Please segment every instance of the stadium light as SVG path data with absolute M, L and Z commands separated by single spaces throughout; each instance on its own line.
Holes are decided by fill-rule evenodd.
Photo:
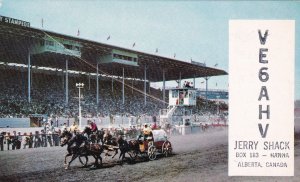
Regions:
M 81 130 L 81 108 L 80 99 L 81 101 L 80 89 L 84 87 L 84 84 L 82 83 L 76 83 L 76 86 L 79 90 L 79 98 L 78 96 L 79 102 L 79 127 Z

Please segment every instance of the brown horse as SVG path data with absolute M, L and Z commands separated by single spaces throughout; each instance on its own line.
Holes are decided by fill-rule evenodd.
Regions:
M 85 162 L 83 161 L 79 158 L 80 161 L 83 166 L 86 166 L 88 160 L 87 156 L 85 156 L 80 154 L 80 150 L 82 150 L 81 145 L 82 144 L 86 141 L 86 137 L 83 136 L 79 134 L 73 136 L 72 133 L 66 130 L 60 135 L 61 143 L 61 147 L 67 145 L 67 154 L 65 155 L 64 166 L 65 164 L 65 169 L 69 169 L 68 168 L 72 162 L 73 161 L 78 157 L 82 156 L 85 157 Z M 67 165 L 67 157 L 70 157 L 68 156 L 72 156 L 71 160 L 70 160 Z
M 121 162 L 123 162 L 125 158 L 125 154 L 127 153 L 130 157 L 131 160 L 135 160 L 137 156 L 137 155 L 141 153 L 140 148 L 140 144 L 144 141 L 140 140 L 131 140 L 127 141 L 125 140 L 120 136 L 119 136 L 117 141 L 118 141 L 119 148 L 121 152 L 119 158 L 120 160 L 121 158 Z
M 99 166 L 98 160 L 100 159 L 101 164 L 100 165 L 102 165 L 102 161 L 101 154 L 103 152 L 104 148 L 99 144 L 91 144 L 87 142 L 87 138 L 80 134 L 76 134 L 74 137 L 69 131 L 64 131 L 60 137 L 63 138 L 61 146 L 68 145 L 68 153 L 66 154 L 64 164 L 66 165 L 65 169 L 68 169 L 73 160 L 74 160 L 78 157 L 83 166 L 86 166 L 88 161 L 88 156 L 93 156 L 95 159 L 94 166 L 91 168 L 96 168 Z M 73 156 L 67 165 L 66 159 L 68 156 Z M 80 157 L 84 157 L 86 161 L 82 161 Z
M 89 139 L 92 143 L 99 143 L 101 140 L 102 147 L 105 151 L 105 157 L 112 155 L 108 153 L 115 151 L 114 152 L 114 155 L 111 157 L 114 158 L 118 153 L 118 149 L 119 149 L 117 141 L 117 138 L 112 137 L 104 137 L 104 133 L 103 129 L 99 130 L 98 131 L 94 133 L 92 132 L 90 127 L 85 127 L 83 133 L 88 135 Z
M 123 139 L 124 138 L 120 135 L 119 137 L 118 135 L 117 141 L 119 148 L 120 151 L 119 160 L 121 159 L 121 162 L 122 164 L 125 158 L 125 154 L 128 153 L 128 152 L 130 148 L 130 147 L 127 141 Z
M 94 169 L 99 167 L 100 166 L 102 166 L 102 159 L 101 155 L 104 150 L 104 147 L 101 145 L 97 143 L 88 143 L 86 142 L 83 148 L 83 150 L 81 150 L 81 155 L 89 156 L 93 156 L 95 159 L 94 166 L 91 167 L 91 169 Z M 100 165 L 99 165 L 98 160 L 100 160 Z
M 114 151 L 114 154 L 112 158 L 114 158 L 118 153 L 119 148 L 118 143 L 118 139 L 117 137 L 113 137 L 109 132 L 105 132 L 104 136 L 103 134 L 103 139 L 102 146 L 104 147 L 105 153 L 105 157 L 110 156 L 112 155 L 109 153 Z

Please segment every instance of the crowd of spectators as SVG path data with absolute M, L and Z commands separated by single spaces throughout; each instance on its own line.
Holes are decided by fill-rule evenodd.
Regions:
M 225 102 L 221 102 L 210 100 L 206 101 L 204 98 L 198 97 L 197 96 L 196 107 L 193 108 L 193 113 L 203 113 L 203 112 L 211 114 L 220 114 L 222 110 L 223 111 L 228 111 L 228 104 L 224 103 Z
M 112 86 L 112 80 L 101 78 L 99 84 L 99 103 L 97 106 L 96 97 L 96 83 L 95 79 L 89 80 L 87 76 L 77 77 L 69 77 L 69 101 L 66 105 L 64 75 L 58 75 L 37 73 L 32 75 L 31 90 L 31 103 L 28 102 L 28 96 L 27 77 L 26 72 L 22 72 L 15 70 L 1 70 L 3 73 L 0 79 L 0 85 L 2 89 L 0 91 L 0 118 L 24 118 L 28 117 L 32 114 L 45 114 L 52 117 L 77 118 L 79 112 L 78 105 L 78 90 L 74 84 L 80 82 L 85 83 L 85 87 L 81 90 L 82 94 L 81 107 L 82 113 L 82 117 L 88 118 L 97 117 L 106 117 L 112 115 L 132 116 L 147 115 L 151 116 L 159 114 L 159 110 L 165 108 L 165 106 L 161 99 L 163 91 L 151 88 L 147 84 L 147 93 L 152 96 L 147 98 L 147 103 L 145 106 L 143 91 L 144 83 L 139 81 L 127 81 L 127 85 L 134 87 L 134 89 L 125 85 L 125 102 L 123 105 L 122 92 L 122 83 L 115 81 Z M 193 113 L 204 112 L 216 113 L 222 110 L 228 110 L 228 105 L 223 103 L 218 103 L 214 101 L 207 101 L 201 98 L 197 98 L 197 106 L 193 108 Z M 142 91 L 138 93 L 135 89 Z M 158 98 L 153 99 L 152 97 Z
M 57 128 L 55 129 L 53 125 L 51 125 L 48 123 L 44 123 L 43 129 L 40 131 L 30 132 L 26 132 L 22 133 L 19 131 L 13 131 L 12 133 L 4 131 L 0 131 L 0 149 L 1 151 L 6 150 L 14 150 L 30 148 L 46 147 L 49 146 L 51 147 L 60 145 L 60 139 L 59 137 L 61 133 L 61 130 Z
M 10 71 L 4 71 L 6 76 L 0 78 L 0 84 L 1 88 L 0 95 L 0 118 L 22 118 L 30 116 L 30 114 L 47 114 L 48 116 L 52 116 L 70 118 L 78 116 L 78 90 L 75 86 L 75 83 L 80 82 L 85 83 L 85 87 L 82 90 L 83 97 L 81 103 L 82 117 L 109 116 L 110 114 L 117 115 L 136 115 L 145 114 L 150 115 L 157 114 L 161 108 L 163 108 L 163 102 L 147 97 L 147 104 L 144 106 L 144 95 L 136 91 L 129 87 L 125 87 L 125 105 L 122 101 L 122 85 L 118 82 L 114 82 L 113 88 L 111 84 L 111 80 L 106 80 L 104 79 L 100 81 L 99 100 L 99 106 L 96 102 L 96 93 L 95 80 L 91 80 L 88 86 L 89 81 L 87 77 L 80 78 L 74 77 L 69 77 L 69 102 L 66 104 L 64 84 L 64 77 L 61 75 L 34 74 L 32 78 L 31 91 L 31 103 L 28 102 L 28 91 L 26 74 L 27 73 L 9 70 Z M 151 88 L 150 93 L 158 98 L 162 96 L 161 91 Z M 143 90 L 143 83 L 136 81 L 133 86 L 135 89 Z M 128 85 L 132 85 L 130 82 Z

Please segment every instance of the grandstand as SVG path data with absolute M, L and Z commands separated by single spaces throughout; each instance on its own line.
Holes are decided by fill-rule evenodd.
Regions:
M 179 60 L 146 53 L 75 37 L 30 27 L 29 23 L 18 20 L 18 25 L 0 21 L 0 70 L 1 74 L 0 81 L 1 88 L 0 95 L 0 117 L 27 117 L 31 114 L 46 114 L 51 116 L 68 117 L 76 117 L 78 113 L 78 90 L 75 86 L 76 83 L 84 83 L 82 106 L 82 117 L 105 116 L 112 114 L 133 115 L 146 114 L 153 115 L 165 106 L 166 95 L 165 90 L 165 81 L 223 75 L 227 74 L 225 71 L 218 69 L 190 63 Z M 150 82 L 157 82 L 162 80 L 164 86 L 162 91 L 150 87 Z M 2 19 L 7 17 L 0 16 Z

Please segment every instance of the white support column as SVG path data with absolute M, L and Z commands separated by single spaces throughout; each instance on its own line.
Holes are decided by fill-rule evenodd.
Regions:
M 181 71 L 179 77 L 179 81 L 178 85 L 179 83 L 178 88 L 181 88 L 182 87 L 181 82 Z
M 196 88 L 195 78 L 195 74 L 194 76 L 193 81 L 193 87 Z
M 68 104 L 68 102 L 69 98 L 68 100 L 69 96 L 68 83 L 68 59 L 66 59 L 66 73 L 65 77 L 66 75 L 65 81 L 66 79 L 65 84 L 65 100 L 66 98 L 65 103 L 67 106 Z
M 133 95 L 133 78 L 131 82 L 131 87 L 132 93 Z
M 114 78 L 112 76 L 112 85 L 111 90 L 112 88 L 112 94 L 114 90 L 114 88 L 113 90 L 114 86 Z
M 80 87 L 79 88 L 79 126 L 80 130 L 82 127 L 82 123 L 81 120 L 82 122 L 81 111 L 81 106 L 80 99 L 81 101 Z
M 89 85 L 88 89 L 90 90 L 91 81 L 90 76 L 90 72 L 88 76 L 88 79 L 89 83 L 88 81 Z
M 31 60 L 30 49 L 28 52 L 28 101 L 30 104 L 31 100 Z
M 146 78 L 147 70 L 146 71 L 147 67 L 145 64 L 144 69 L 144 104 L 145 106 L 147 101 L 146 100 L 146 93 L 147 95 L 146 90 L 146 82 L 147 76 Z
M 98 67 L 98 63 L 97 61 L 96 75 L 96 97 L 97 109 L 99 105 L 99 72 Z
M 123 77 L 122 84 L 122 102 L 124 106 L 125 103 L 125 95 L 124 91 L 125 93 L 124 86 L 124 66 L 123 69 L 123 75 L 122 79 Z
M 206 109 L 208 105 L 208 79 L 210 78 L 206 77 L 205 76 L 206 84 L 206 97 L 205 95 L 206 99 L 206 107 L 205 105 Z
M 163 95 L 164 107 L 165 105 L 165 71 L 163 68 Z
M 81 107 L 81 94 L 80 89 L 83 88 L 84 88 L 84 83 L 76 83 L 76 87 L 79 89 L 79 93 L 78 97 L 79 105 L 78 110 L 79 108 L 79 117 L 78 115 L 79 121 L 79 129 L 82 129 L 82 122 Z

